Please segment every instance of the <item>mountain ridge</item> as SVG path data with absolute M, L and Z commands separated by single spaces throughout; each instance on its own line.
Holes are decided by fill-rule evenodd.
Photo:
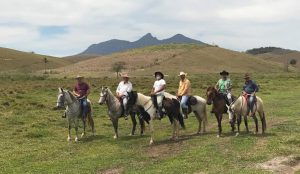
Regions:
M 79 54 L 80 55 L 106 55 L 119 52 L 126 51 L 131 49 L 140 48 L 148 46 L 162 45 L 167 44 L 192 44 L 207 45 L 207 44 L 203 42 L 198 40 L 192 39 L 183 35 L 184 34 L 177 34 L 169 38 L 160 40 L 155 37 L 150 33 L 147 33 L 147 34 L 141 37 L 141 38 L 137 40 L 132 42 L 124 40 L 117 39 L 113 39 L 98 43 L 99 44 L 94 44 L 90 45 L 87 49 Z

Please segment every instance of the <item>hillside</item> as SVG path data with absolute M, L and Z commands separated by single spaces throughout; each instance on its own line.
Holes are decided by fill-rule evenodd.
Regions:
M 35 71 L 44 69 L 44 58 L 47 57 L 48 61 L 47 65 L 47 69 L 52 69 L 65 66 L 70 64 L 72 62 L 71 61 L 64 59 L 57 58 L 48 56 L 31 53 L 23 52 L 11 49 L 5 48 L 0 48 L 0 72 L 7 71 L 29 72 L 33 72 Z
M 153 35 L 149 33 L 142 37 L 138 40 L 133 42 L 122 40 L 114 39 L 89 46 L 85 51 L 79 54 L 80 55 L 106 55 L 119 52 L 126 51 L 131 49 L 140 48 L 148 46 L 160 45 L 169 44 L 193 44 L 206 45 L 205 43 L 187 37 L 181 34 L 176 34 L 176 35 L 172 37 L 167 39 L 159 40 L 155 37 L 151 36 Z
M 259 58 L 261 58 L 265 60 L 277 62 L 283 64 L 287 62 L 285 61 L 289 61 L 293 59 L 297 60 L 297 64 L 295 66 L 299 71 L 300 69 L 300 53 L 299 51 L 286 49 L 275 47 L 266 47 L 262 48 L 259 48 L 253 49 L 246 51 L 247 53 L 252 54 Z
M 157 70 L 161 70 L 167 74 L 174 75 L 181 71 L 185 71 L 191 74 L 208 73 L 216 73 L 224 69 L 229 71 L 238 73 L 243 72 L 276 72 L 281 71 L 281 65 L 275 62 L 269 62 L 244 53 L 237 52 L 217 47 L 207 46 L 179 44 L 172 44 L 170 45 L 153 46 L 139 49 L 134 49 L 129 51 L 100 57 L 80 62 L 57 70 L 62 73 L 66 71 L 66 75 L 74 75 L 79 72 L 86 75 L 101 76 L 107 76 L 114 75 L 111 69 L 112 64 L 116 62 L 123 61 L 127 63 L 127 70 L 133 75 L 152 75 L 153 72 Z

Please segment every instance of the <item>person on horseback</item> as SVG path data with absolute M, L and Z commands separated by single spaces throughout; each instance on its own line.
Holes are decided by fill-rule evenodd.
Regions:
M 230 72 L 228 72 L 224 70 L 219 74 L 223 77 L 220 79 L 219 80 L 215 86 L 215 87 L 218 91 L 219 93 L 223 94 L 227 102 L 228 102 L 227 105 L 230 105 L 232 102 L 232 96 L 231 91 L 232 87 L 232 83 L 230 79 L 229 77 L 228 79 L 229 73 Z
M 185 120 L 188 116 L 188 107 L 187 103 L 189 98 L 191 95 L 191 85 L 190 81 L 186 78 L 187 74 L 188 73 L 180 72 L 180 74 L 178 75 L 180 78 L 179 86 L 178 91 L 176 95 L 177 97 L 180 101 L 180 103 Z
M 79 75 L 78 74 L 76 78 L 77 82 L 75 85 L 73 92 L 74 94 L 80 102 L 82 110 L 82 116 L 84 119 L 87 115 L 88 111 L 88 103 L 87 98 L 90 93 L 90 86 L 84 81 L 84 77 Z
M 245 83 L 243 87 L 243 96 L 246 97 L 246 98 L 248 102 L 248 106 L 251 112 L 251 116 L 253 116 L 254 115 L 253 110 L 254 105 L 256 101 L 256 92 L 260 91 L 259 90 L 258 86 L 255 81 L 251 80 L 250 76 L 247 72 L 244 77 L 245 81 Z
M 123 73 L 121 74 L 122 80 L 119 84 L 116 91 L 116 96 L 119 100 L 121 103 L 123 109 L 122 114 L 122 116 L 123 114 L 126 121 L 128 117 L 127 103 L 129 98 L 128 93 L 130 93 L 131 92 L 133 88 L 132 84 L 129 80 L 130 77 L 129 76 L 127 73 Z
M 164 79 L 164 75 L 163 73 L 158 71 L 159 72 L 155 72 L 154 74 L 156 81 L 155 81 L 152 89 L 150 95 L 154 105 L 158 111 L 158 116 L 160 120 L 163 116 L 164 115 L 162 103 L 164 98 L 164 93 L 166 85 L 166 81 Z

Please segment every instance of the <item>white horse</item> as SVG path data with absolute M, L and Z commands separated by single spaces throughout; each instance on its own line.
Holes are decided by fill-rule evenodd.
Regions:
M 86 117 L 84 119 L 82 116 L 82 111 L 79 100 L 69 91 L 68 90 L 64 90 L 61 88 L 59 88 L 59 92 L 57 102 L 57 108 L 64 108 L 66 105 L 66 109 L 65 111 L 68 121 L 68 136 L 67 140 L 70 141 L 71 139 L 71 126 L 73 122 L 75 125 L 76 136 L 75 139 L 76 143 L 79 139 L 78 138 L 78 133 L 79 119 L 81 118 L 83 122 L 84 130 L 84 131 L 81 136 L 82 138 L 86 133 L 86 119 L 88 119 L 88 121 L 92 129 L 93 135 L 95 131 L 94 126 L 94 122 L 92 117 L 91 104 L 91 103 L 88 99 L 89 110 Z
M 122 115 L 122 107 L 120 102 L 113 94 L 110 90 L 110 89 L 106 87 L 102 87 L 100 94 L 100 98 L 98 102 L 100 105 L 105 104 L 107 105 L 108 109 L 108 114 L 113 125 L 115 133 L 114 138 L 114 139 L 118 138 L 118 120 Z M 132 130 L 130 135 L 134 135 L 137 123 L 135 117 L 136 113 L 132 111 L 133 112 L 130 112 L 131 119 L 133 123 L 133 125 Z M 140 117 L 139 120 L 141 127 L 141 135 L 143 135 L 145 127 L 145 123 L 144 122 Z
M 202 123 L 203 125 L 202 133 L 206 133 L 207 118 L 206 105 L 206 100 L 203 98 L 199 96 L 194 96 L 197 100 L 197 104 L 193 105 L 191 105 L 191 113 L 192 111 L 195 115 L 199 123 L 198 128 L 197 134 L 199 134 L 201 133 Z M 165 92 L 164 95 L 168 98 L 177 99 L 177 97 L 169 93 Z
M 236 136 L 238 136 L 240 132 L 240 126 L 242 117 L 243 115 L 245 123 L 246 129 L 246 131 L 249 132 L 248 125 L 247 116 L 249 115 L 253 115 L 253 118 L 255 122 L 256 128 L 256 132 L 254 133 L 258 133 L 258 120 L 255 114 L 257 111 L 259 115 L 262 125 L 262 133 L 263 135 L 266 129 L 266 122 L 264 110 L 263 103 L 262 99 L 260 97 L 256 96 L 257 101 L 255 105 L 253 107 L 253 113 L 250 113 L 249 110 L 248 104 L 243 96 L 241 96 L 237 98 L 237 100 L 232 103 L 228 108 L 229 118 L 230 120 L 234 120 L 236 117 L 237 116 L 238 131 L 236 134 Z

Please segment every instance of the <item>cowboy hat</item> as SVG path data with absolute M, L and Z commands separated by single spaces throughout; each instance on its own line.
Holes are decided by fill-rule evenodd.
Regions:
M 229 75 L 229 72 L 225 71 L 227 70 L 222 70 L 224 71 L 220 72 L 220 75 Z
M 131 77 L 127 74 L 129 73 L 121 73 L 121 77 L 125 78 L 129 78 Z
M 248 73 L 246 73 L 244 77 L 244 79 L 246 79 L 250 78 L 250 74 Z
M 83 79 L 84 77 L 80 75 L 78 75 L 74 78 L 77 79 Z
M 187 73 L 183 72 L 180 72 L 178 76 L 184 76 L 182 75 L 187 76 Z
M 162 72 L 158 71 L 154 73 L 155 78 L 157 75 L 160 75 L 162 79 L 164 78 L 164 74 Z

